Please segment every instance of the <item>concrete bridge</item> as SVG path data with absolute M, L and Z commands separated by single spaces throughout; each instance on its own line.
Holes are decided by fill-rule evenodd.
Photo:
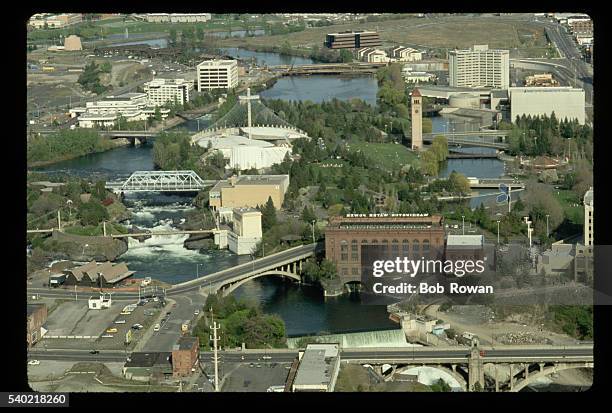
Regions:
M 376 73 L 378 68 L 386 66 L 386 63 L 361 63 L 344 63 L 324 64 L 302 65 L 297 66 L 289 65 L 281 65 L 267 67 L 271 70 L 280 72 L 279 74 L 283 76 L 316 74 L 338 74 L 361 73 Z
M 498 132 L 496 131 L 483 131 L 477 132 L 453 133 L 426 133 L 422 135 L 424 143 L 431 143 L 436 136 L 446 136 L 449 146 L 457 146 L 486 147 L 498 149 L 508 149 L 508 144 L 503 141 L 505 135 L 501 135 L 489 133 L 490 132 Z M 502 141 L 498 141 L 501 137 Z
M 500 178 L 498 179 L 492 178 L 488 179 L 477 179 L 477 182 L 470 182 L 470 188 L 483 188 L 498 189 L 500 184 L 504 184 L 515 189 L 519 188 L 524 189 L 525 185 L 523 182 L 517 181 L 511 178 Z
M 202 289 L 209 293 L 220 293 L 224 296 L 231 294 L 234 290 L 249 281 L 265 276 L 274 276 L 291 279 L 300 282 L 303 263 L 309 258 L 314 256 L 317 251 L 322 250 L 323 244 L 315 243 L 296 247 L 242 264 L 234 267 L 201 277 L 197 279 L 174 285 L 171 289 L 167 290 L 168 295 L 173 295 L 188 291 Z
M 458 381 L 464 390 L 472 391 L 477 387 L 498 391 L 517 392 L 541 378 L 559 371 L 576 368 L 594 368 L 593 345 L 582 344 L 571 346 L 529 345 L 525 346 L 514 346 L 504 345 L 492 347 L 465 347 L 461 346 L 447 347 L 376 348 L 362 349 L 342 349 L 342 360 L 348 363 L 368 364 L 379 367 L 385 364 L 393 365 L 392 371 L 384 377 L 390 381 L 395 375 L 414 367 L 425 366 L 435 367 L 447 372 Z M 503 380 L 494 373 L 492 377 L 485 373 L 485 364 L 509 368 L 508 378 Z M 487 370 L 497 372 L 497 369 L 490 368 Z
M 135 171 L 126 181 L 106 182 L 106 188 L 115 192 L 123 192 L 127 191 L 138 192 L 156 191 L 161 192 L 197 192 L 208 186 L 212 186 L 218 181 L 212 180 L 202 180 L 194 171 L 188 170 L 178 170 L 176 171 Z

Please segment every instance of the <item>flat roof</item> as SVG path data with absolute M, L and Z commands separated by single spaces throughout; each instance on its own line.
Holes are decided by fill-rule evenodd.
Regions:
M 547 93 L 560 92 L 584 92 L 584 89 L 571 87 L 571 86 L 529 86 L 525 87 L 509 87 L 509 93 L 511 94 L 515 92 L 530 93 L 538 93 L 543 92 Z
M 335 355 L 330 355 L 334 353 L 325 347 L 314 347 L 309 344 L 306 349 L 297 370 L 297 373 L 294 382 L 294 386 L 305 385 L 323 385 L 328 386 L 332 378 L 332 363 L 334 358 L 337 357 L 337 352 L 338 344 L 330 345 L 336 349 Z
M 224 60 L 218 59 L 214 59 L 212 60 L 208 60 L 204 61 L 197 65 L 198 67 L 203 66 L 210 66 L 214 65 L 229 66 L 234 64 L 238 64 L 236 60 L 222 59 Z
M 164 365 L 171 364 L 171 352 L 135 352 L 130 355 L 130 360 L 125 363 L 124 367 L 152 367 L 156 365 Z
M 455 235 L 449 234 L 447 238 L 447 246 L 471 246 L 482 247 L 484 244 L 484 235 Z
M 261 185 L 280 184 L 289 179 L 289 175 L 243 175 L 237 178 L 236 185 Z
M 178 350 L 190 350 L 192 349 L 194 345 L 196 345 L 198 340 L 197 337 L 185 336 L 181 336 L 183 337 L 180 337 L 176 345 L 174 346 L 178 346 Z

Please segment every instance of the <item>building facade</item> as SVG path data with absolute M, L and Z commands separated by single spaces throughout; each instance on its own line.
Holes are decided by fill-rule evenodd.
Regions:
M 408 47 L 399 46 L 391 49 L 390 57 L 397 61 L 404 62 L 411 62 L 418 61 L 422 60 L 422 52 L 418 50 Z
M 27 304 L 27 341 L 28 349 L 40 339 L 46 333 L 46 329 L 42 326 L 47 322 L 47 308 L 46 304 Z
M 594 194 L 592 186 L 585 194 L 583 202 L 584 202 L 584 215 L 585 219 L 584 226 L 584 245 L 587 247 L 593 247 L 594 221 Z
M 567 119 L 572 120 L 576 118 L 581 125 L 585 124 L 585 91 L 582 89 L 569 87 L 512 87 L 508 89 L 510 105 L 511 105 L 511 120 L 514 122 L 518 116 L 540 116 L 547 115 L 549 118 L 554 111 L 557 120 Z
M 344 282 L 353 281 L 361 281 L 361 246 L 370 245 L 381 245 L 393 255 L 409 256 L 415 259 L 425 258 L 440 259 L 444 254 L 445 233 L 443 225 L 443 219 L 440 215 L 429 216 L 425 214 L 351 214 L 344 217 L 331 217 L 325 232 L 325 244 L 326 258 L 335 263 L 339 275 L 343 278 Z
M 183 79 L 155 79 L 144 84 L 144 91 L 147 95 L 148 101 L 148 105 L 153 106 L 162 106 L 168 103 L 172 104 L 174 103 L 182 105 L 190 100 L 190 91 L 193 90 L 193 84 Z
M 215 89 L 230 89 L 236 87 L 238 84 L 238 65 L 236 60 L 219 60 L 215 59 L 202 62 L 197 67 L 197 82 L 199 91 Z
M 348 31 L 344 32 L 327 34 L 324 43 L 325 47 L 332 49 L 354 48 L 374 47 L 383 45 L 382 44 L 378 33 L 374 31 Z
M 289 185 L 289 175 L 243 175 L 236 177 L 232 177 L 228 180 L 224 181 L 219 181 L 209 192 L 209 205 L 216 210 L 220 208 L 251 207 L 253 208 L 265 204 L 271 196 L 275 209 L 280 209 L 284 201 L 284 197 Z
M 420 92 L 418 88 L 413 90 L 411 94 L 411 109 L 412 115 L 411 119 L 412 137 L 411 136 L 413 150 L 420 150 L 423 148 L 422 127 L 422 97 Z
M 475 45 L 470 49 L 449 51 L 449 85 L 452 87 L 491 87 L 505 89 L 509 87 L 509 50 L 489 49 L 487 45 Z
M 233 226 L 232 231 L 228 232 L 227 240 L 229 249 L 237 255 L 241 255 L 252 254 L 255 250 L 257 243 L 261 241 L 262 237 L 262 225 L 261 218 L 262 214 L 259 210 L 251 208 L 237 208 L 233 210 Z
M 210 13 L 149 13 L 144 16 L 144 18 L 147 22 L 158 23 L 184 23 L 201 22 L 205 22 L 210 21 L 212 17 Z
M 36 14 L 32 16 L 28 23 L 31 27 L 39 29 L 47 27 L 48 28 L 61 28 L 82 22 L 82 14 L 78 13 L 47 14 L 45 13 L 43 14 Z
M 484 250 L 484 235 L 454 235 L 448 234 L 445 247 L 445 260 L 453 261 L 464 260 L 483 260 L 485 255 Z
M 64 50 L 69 51 L 78 51 L 82 50 L 82 45 L 80 37 L 75 35 L 68 35 L 64 40 Z
M 199 337 L 190 337 L 184 336 L 179 338 L 178 342 L 173 347 L 171 359 L 172 361 L 172 365 L 173 377 L 184 377 L 192 374 L 192 369 L 196 368 L 199 360 Z

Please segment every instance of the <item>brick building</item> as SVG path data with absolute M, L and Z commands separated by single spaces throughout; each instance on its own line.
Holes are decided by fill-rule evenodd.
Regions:
M 44 304 L 27 304 L 27 344 L 29 348 L 39 340 L 43 336 L 46 331 L 43 325 L 47 322 L 47 306 Z
M 361 281 L 361 245 L 380 245 L 393 255 L 410 257 L 415 260 L 423 257 L 433 259 L 441 259 L 444 253 L 445 235 L 443 224 L 443 217 L 438 215 L 429 216 L 424 214 L 350 214 L 345 217 L 332 217 L 325 231 L 325 240 L 326 258 L 335 263 L 338 273 L 342 278 L 344 282 Z
M 172 365 L 173 377 L 178 377 L 187 376 L 192 373 L 192 369 L 197 365 L 199 358 L 199 337 L 188 337 L 184 336 L 179 338 L 178 342 L 173 347 L 171 361 L 172 359 Z

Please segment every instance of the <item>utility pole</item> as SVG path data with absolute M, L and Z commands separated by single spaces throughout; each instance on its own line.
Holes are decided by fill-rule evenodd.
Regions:
M 60 210 L 58 210 L 58 229 L 61 233 L 61 217 Z
M 317 220 L 313 220 L 312 222 L 311 220 L 312 229 L 312 233 L 313 245 L 316 242 L 315 237 L 314 224 L 316 221 Z
M 78 301 L 77 286 L 75 283 L 75 301 Z
M 500 226 L 500 222 L 501 221 L 497 220 L 497 243 L 499 247 L 500 239 L 500 229 L 499 224 Z
M 549 237 L 549 214 L 546 214 L 546 229 L 547 237 Z
M 464 219 L 464 215 L 462 215 L 462 235 L 465 235 L 465 230 Z
M 508 213 L 512 212 L 511 211 L 511 185 L 508 185 Z
M 213 346 L 214 352 L 213 350 L 214 373 L 214 387 L 216 392 L 220 391 L 219 390 L 218 369 L 218 348 L 217 341 L 218 343 L 217 331 L 218 327 L 216 322 L 214 322 L 214 317 L 212 314 L 212 307 L 211 309 L 211 321 L 213 321 Z

